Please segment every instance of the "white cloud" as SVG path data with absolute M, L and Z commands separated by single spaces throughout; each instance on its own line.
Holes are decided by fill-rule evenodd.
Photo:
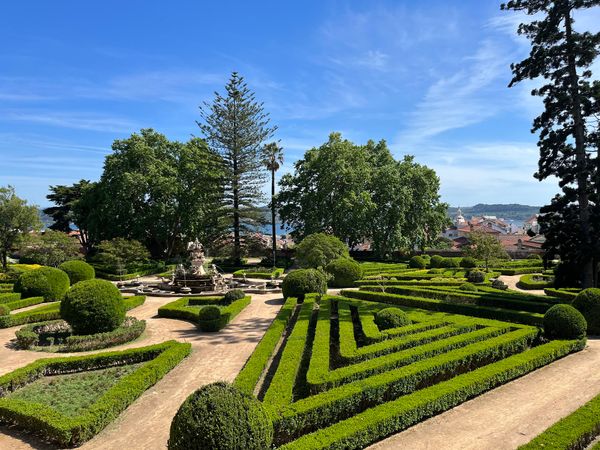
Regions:
M 140 128 L 140 126 L 126 118 L 83 112 L 66 112 L 44 111 L 28 111 L 10 111 L 0 112 L 0 118 L 11 121 L 35 123 L 58 127 L 95 131 L 104 132 L 121 132 L 130 133 Z

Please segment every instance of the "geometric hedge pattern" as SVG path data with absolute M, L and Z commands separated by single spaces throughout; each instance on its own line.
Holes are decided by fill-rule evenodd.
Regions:
M 294 299 L 288 300 L 275 321 L 236 380 L 237 386 L 258 396 L 274 420 L 276 446 L 287 448 L 361 448 L 494 387 L 544 365 L 582 347 L 582 341 L 563 341 L 539 342 L 538 327 L 414 308 L 402 307 L 412 321 L 408 326 L 380 331 L 374 321 L 374 313 L 390 304 L 327 295 L 320 297 L 312 295 L 296 307 Z

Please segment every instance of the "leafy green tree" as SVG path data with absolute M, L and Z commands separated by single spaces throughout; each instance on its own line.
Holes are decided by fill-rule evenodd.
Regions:
M 137 240 L 146 244 L 156 258 L 168 258 L 182 249 L 186 241 L 198 238 L 205 242 L 213 241 L 223 233 L 223 220 L 221 212 L 223 204 L 223 173 L 221 158 L 209 149 L 202 139 L 194 138 L 186 143 L 170 141 L 163 135 L 150 129 L 144 129 L 126 139 L 114 141 L 112 154 L 106 157 L 103 174 L 98 184 L 87 190 L 77 206 L 86 210 L 94 205 L 88 216 L 88 226 L 94 242 L 120 237 Z
M 497 237 L 492 234 L 481 231 L 474 231 L 469 234 L 469 245 L 465 248 L 464 252 L 467 257 L 471 257 L 477 260 L 484 260 L 485 270 L 489 271 L 489 264 L 499 259 L 505 259 L 509 257 Z
M 271 172 L 271 200 L 270 204 L 271 210 L 272 240 L 272 251 L 273 267 L 276 267 L 277 236 L 276 233 L 276 206 L 275 197 L 276 191 L 275 174 L 283 162 L 283 150 L 275 141 L 266 145 L 263 150 L 263 163 L 267 169 Z
M 434 241 L 447 223 L 447 206 L 439 201 L 439 180 L 433 170 L 418 164 L 409 155 L 400 161 L 395 161 L 384 140 L 377 143 L 371 141 L 362 146 L 343 139 L 339 133 L 332 133 L 327 143 L 307 151 L 302 159 L 295 163 L 295 173 L 282 176 L 277 202 L 282 220 L 292 228 L 294 237 L 300 239 L 309 234 L 319 232 L 331 233 L 352 247 L 361 242 L 370 241 L 377 256 L 386 257 L 399 248 L 411 249 L 416 246 L 423 247 Z
M 88 189 L 92 183 L 88 180 L 83 179 L 71 185 L 62 185 L 50 186 L 51 193 L 45 197 L 56 205 L 44 209 L 43 212 L 53 218 L 54 224 L 49 227 L 51 230 L 60 231 L 66 233 L 71 232 L 74 226 L 79 230 L 79 234 L 78 238 L 82 246 L 89 250 L 89 238 L 87 229 L 85 225 L 88 211 L 83 211 L 75 206 L 81 199 L 86 189 Z
M 205 102 L 200 108 L 202 121 L 197 123 L 209 146 L 222 157 L 225 170 L 226 215 L 230 222 L 234 237 L 234 260 L 240 261 L 242 253 L 241 236 L 261 222 L 262 215 L 256 206 L 262 198 L 262 187 L 265 180 L 265 172 L 262 160 L 262 150 L 264 142 L 273 136 L 277 127 L 270 126 L 269 115 L 264 112 L 263 104 L 255 101 L 255 95 L 247 86 L 243 78 L 234 71 L 225 87 L 226 92 L 224 96 L 217 92 L 212 103 Z
M 543 113 L 534 120 L 532 132 L 539 132 L 538 147 L 540 151 L 539 167 L 535 177 L 541 180 L 554 176 L 558 178 L 563 194 L 556 197 L 549 206 L 542 208 L 543 215 L 540 220 L 541 230 L 547 237 L 546 250 L 551 253 L 558 253 L 563 260 L 577 264 L 581 269 L 581 283 L 584 288 L 594 285 L 599 249 L 597 237 L 600 228 L 594 219 L 599 213 L 593 210 L 599 207 L 593 200 L 594 173 L 599 163 L 594 164 L 590 155 L 597 150 L 598 142 L 592 130 L 595 121 L 593 115 L 598 113 L 599 84 L 590 82 L 592 75 L 590 68 L 600 51 L 600 34 L 574 30 L 574 12 L 600 5 L 600 0 L 512 0 L 502 5 L 502 9 L 521 11 L 533 16 L 533 22 L 519 25 L 519 32 L 530 40 L 532 45 L 530 55 L 521 62 L 512 65 L 513 77 L 510 87 L 524 80 L 543 79 L 543 85 L 531 93 L 543 98 L 545 108 Z M 576 222 L 571 223 L 564 221 L 567 216 L 576 216 Z
M 96 262 L 112 268 L 132 268 L 147 263 L 150 257 L 150 254 L 144 245 L 135 240 L 129 240 L 122 238 L 115 238 L 111 240 L 102 241 L 97 247 L 97 253 L 92 259 Z
M 334 260 L 341 258 L 349 258 L 349 254 L 348 247 L 341 240 L 334 236 L 323 233 L 315 233 L 304 238 L 295 248 L 295 258 L 299 265 L 304 268 L 315 268 L 324 267 Z
M 48 266 L 56 267 L 66 261 L 81 258 L 80 248 L 81 246 L 77 239 L 61 231 L 46 230 L 43 234 L 30 234 L 25 236 L 21 241 L 19 252 L 21 261 Z
M 24 234 L 42 227 L 37 207 L 32 205 L 28 205 L 26 200 L 19 198 L 11 185 L 6 187 L 0 187 L 0 258 L 3 270 L 7 270 L 7 263 L 8 255 L 12 248 L 16 245 L 19 238 Z

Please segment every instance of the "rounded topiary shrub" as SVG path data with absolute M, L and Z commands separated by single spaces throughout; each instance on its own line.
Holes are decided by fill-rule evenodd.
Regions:
M 84 261 L 78 260 L 70 260 L 72 261 L 67 261 L 61 264 L 58 268 L 66 273 L 70 281 L 70 284 L 73 285 L 78 282 L 93 279 L 95 278 L 95 271 L 94 267 Z
M 217 382 L 203 387 L 189 396 L 181 406 L 172 421 L 168 443 L 168 450 L 187 450 L 191 449 L 224 450 L 237 449 L 262 450 L 270 448 L 273 440 L 273 426 L 269 415 L 260 402 L 252 396 L 242 392 L 225 382 Z
M 333 277 L 329 281 L 329 286 L 341 288 L 354 286 L 354 282 L 360 279 L 362 275 L 362 270 L 360 265 L 354 260 L 346 258 L 339 258 L 329 263 L 325 268 L 325 271 Z
M 422 257 L 417 255 L 410 258 L 409 263 L 409 267 L 418 269 L 422 269 L 426 268 L 427 263 L 425 259 Z
M 306 294 L 313 293 L 324 294 L 327 290 L 327 281 L 323 272 L 315 269 L 301 269 L 290 272 L 285 278 L 282 283 L 282 289 L 284 298 L 292 297 L 296 297 L 299 302 L 303 302 Z
M 411 321 L 406 313 L 402 310 L 398 308 L 394 307 L 388 307 L 390 308 L 385 308 L 379 311 L 375 314 L 375 322 L 381 331 L 382 330 L 410 325 Z
M 468 273 L 467 278 L 468 282 L 473 283 L 481 283 L 485 281 L 485 273 L 479 270 L 473 270 Z
M 572 303 L 572 306 L 582 313 L 586 320 L 588 328 L 587 327 L 588 334 L 600 334 L 600 288 L 589 288 L 580 292 Z
M 235 301 L 241 299 L 245 297 L 245 294 L 243 290 L 239 289 L 234 289 L 230 291 L 229 291 L 223 296 L 222 303 L 227 305 L 230 304 Z
M 20 275 L 16 281 L 13 287 L 14 292 L 20 293 L 22 298 L 37 297 L 44 297 L 45 300 L 49 300 L 52 294 L 52 291 L 48 280 L 42 273 L 37 270 L 32 270 L 34 271 L 25 272 Z
M 492 281 L 491 287 L 495 289 L 502 290 L 506 290 L 508 289 L 508 285 L 505 284 L 502 280 L 496 279 Z
M 433 255 L 430 260 L 430 264 L 431 268 L 440 268 L 442 267 L 442 263 L 444 259 L 442 256 L 438 255 Z
M 554 338 L 559 339 L 580 339 L 586 336 L 587 323 L 583 315 L 576 309 L 570 305 L 562 304 L 557 304 L 548 309 L 544 316 L 544 330 L 546 337 L 550 339 Z
M 459 268 L 460 266 L 459 261 L 453 258 L 444 258 L 442 262 L 442 267 L 447 268 Z
M 52 293 L 51 294 L 51 300 L 60 301 L 64 298 L 70 286 L 70 282 L 67 274 L 61 270 L 53 267 L 42 267 L 36 270 L 41 272 L 45 276 L 49 282 Z
M 537 254 L 531 254 L 527 256 L 527 259 L 532 260 L 542 260 L 542 259 L 541 255 Z
M 465 257 L 461 259 L 460 263 L 460 267 L 467 268 L 473 268 L 477 267 L 477 263 L 475 259 L 471 257 Z
M 71 288 L 62 302 L 60 310 L 61 316 L 73 329 L 74 334 L 83 335 L 112 331 L 121 325 L 125 318 L 125 313 L 120 292 L 113 284 L 108 281 L 97 279 L 79 282 Z
M 66 273 L 58 269 L 50 267 L 40 267 L 40 268 L 24 273 L 18 278 L 13 288 L 15 292 L 20 292 L 23 298 L 38 296 L 43 296 L 45 301 L 61 301 L 65 296 L 70 284 L 69 279 Z
M 220 327 L 220 323 L 221 311 L 219 307 L 213 305 L 209 305 L 204 307 L 199 311 L 197 324 L 201 331 L 214 332 L 219 331 Z
M 459 287 L 460 290 L 470 292 L 474 292 L 478 291 L 477 287 L 474 284 L 467 282 L 468 283 L 464 283 L 461 285 Z

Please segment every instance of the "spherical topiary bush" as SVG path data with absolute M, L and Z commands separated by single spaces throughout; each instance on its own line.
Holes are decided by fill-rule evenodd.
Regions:
M 259 401 L 251 395 L 242 392 L 230 385 L 223 382 L 217 382 L 203 387 L 189 396 L 181 406 L 172 421 L 168 443 L 168 450 L 188 450 L 192 449 L 223 450 L 235 449 L 264 450 L 270 448 L 273 440 L 273 426 L 269 415 Z
M 587 322 L 588 330 L 587 328 L 588 334 L 600 334 L 600 288 L 589 288 L 580 292 L 571 305 L 583 314 Z
M 49 282 L 51 290 L 52 291 L 50 300 L 58 301 L 62 300 L 69 289 L 70 285 L 69 277 L 66 273 L 59 269 L 52 267 L 42 267 L 36 270 L 42 273 L 46 277 Z
M 412 322 L 411 321 L 406 313 L 402 310 L 398 308 L 392 307 L 388 307 L 390 308 L 385 308 L 379 311 L 375 314 L 375 322 L 378 326 L 380 330 L 400 327 L 408 325 Z
M 430 264 L 431 268 L 440 268 L 442 267 L 442 263 L 444 259 L 442 256 L 438 255 L 433 255 L 430 260 Z
M 473 283 L 481 283 L 485 281 L 485 273 L 479 270 L 473 270 L 468 273 L 467 278 L 468 282 Z
M 214 332 L 219 331 L 220 327 L 220 321 L 221 311 L 219 307 L 213 305 L 209 305 L 204 307 L 199 311 L 197 324 L 201 331 Z
M 460 290 L 470 292 L 474 292 L 478 291 L 477 287 L 474 284 L 467 282 L 468 283 L 464 283 L 461 285 L 459 287 Z
M 442 262 L 442 267 L 447 268 L 459 268 L 460 266 L 459 261 L 453 258 L 444 258 Z
M 362 270 L 360 265 L 354 260 L 346 258 L 339 258 L 329 263 L 325 268 L 325 271 L 333 277 L 329 281 L 329 285 L 333 287 L 343 288 L 344 287 L 350 287 L 354 286 L 354 282 L 360 279 L 362 275 Z
M 37 270 L 22 273 L 16 281 L 13 287 L 14 292 L 20 293 L 22 298 L 37 297 L 44 297 L 45 300 L 49 300 L 52 295 L 52 290 L 49 281 L 42 273 Z
M 83 261 L 79 260 L 70 260 L 72 261 L 67 261 L 61 264 L 58 268 L 63 271 L 68 275 L 71 286 L 78 282 L 95 278 L 95 271 L 94 267 L 87 263 Z
M 492 281 L 491 287 L 495 289 L 502 290 L 506 290 L 508 289 L 508 285 L 505 284 L 502 280 L 496 279 Z
M 230 291 L 229 291 L 223 296 L 222 303 L 227 305 L 230 304 L 235 301 L 241 299 L 245 297 L 245 294 L 243 290 L 239 289 L 234 289 Z
M 475 259 L 471 257 L 465 257 L 461 259 L 460 263 L 460 267 L 467 268 L 473 268 L 477 267 L 477 263 Z
M 544 331 L 547 338 L 564 339 L 580 339 L 586 336 L 587 323 L 583 315 L 576 309 L 570 305 L 562 304 L 557 304 L 548 309 L 544 316 Z
M 416 255 L 418 256 L 413 256 L 409 261 L 409 267 L 418 269 L 422 269 L 426 268 L 427 263 L 424 258 L 421 258 L 423 257 Z
M 83 335 L 112 331 L 121 325 L 125 318 L 125 312 L 119 290 L 109 281 L 94 279 L 79 282 L 71 288 L 62 302 L 60 310 L 61 316 L 73 329 L 74 334 Z
M 314 269 L 300 269 L 291 272 L 285 277 L 282 283 L 282 290 L 284 298 L 292 297 L 296 297 L 299 302 L 303 302 L 306 294 L 313 293 L 324 294 L 327 290 L 327 281 L 325 276 L 321 271 Z

